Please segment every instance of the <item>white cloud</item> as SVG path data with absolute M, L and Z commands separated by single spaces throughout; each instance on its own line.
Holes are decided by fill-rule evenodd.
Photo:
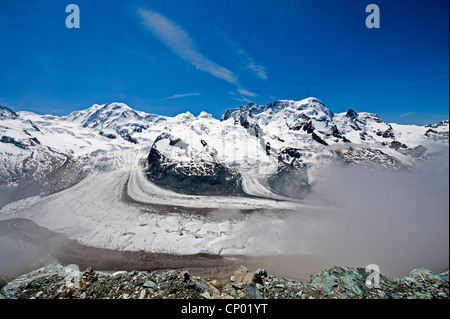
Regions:
M 399 118 L 402 118 L 415 114 L 415 112 L 407 112 L 409 113 L 405 113 L 399 116 Z
M 238 78 L 234 73 L 214 62 L 197 50 L 191 37 L 183 28 L 157 12 L 140 8 L 138 12 L 142 19 L 143 24 L 148 27 L 159 40 L 163 43 L 175 54 L 195 67 L 216 77 L 224 80 L 234 85 L 238 85 Z
M 248 99 L 244 97 L 235 98 L 233 96 L 232 100 L 233 99 L 241 102 L 250 103 L 252 102 Z
M 241 95 L 251 96 L 252 97 L 256 96 L 258 95 L 250 91 L 246 90 L 242 88 L 239 88 L 238 91 Z
M 253 58 L 242 46 L 235 41 L 230 38 L 226 33 L 220 30 L 219 32 L 222 37 L 231 47 L 233 51 L 237 56 L 241 65 L 241 67 L 252 73 L 259 78 L 263 80 L 267 80 L 266 68 L 263 66 L 256 63 Z
M 267 75 L 264 66 L 256 64 L 252 57 L 242 48 L 237 48 L 236 53 L 240 59 L 241 63 L 243 64 L 245 68 L 251 72 L 259 78 L 265 80 L 267 80 Z
M 178 98 L 182 98 L 191 96 L 195 96 L 202 95 L 202 93 L 189 93 L 185 94 L 175 94 L 171 96 L 161 99 L 162 100 L 174 99 Z

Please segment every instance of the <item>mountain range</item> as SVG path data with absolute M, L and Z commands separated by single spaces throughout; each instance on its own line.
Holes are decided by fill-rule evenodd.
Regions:
M 423 126 L 387 123 L 373 113 L 357 112 L 351 109 L 343 113 L 334 113 L 316 98 L 307 98 L 299 101 L 279 100 L 262 106 L 252 103 L 228 110 L 218 119 L 203 111 L 197 117 L 188 112 L 172 117 L 150 114 L 135 110 L 122 103 L 96 104 L 87 109 L 73 112 L 66 116 L 40 115 L 23 111 L 17 112 L 0 105 L 0 207 L 19 199 L 39 194 L 48 196 L 77 184 L 92 172 L 125 171 L 132 165 L 140 168 L 149 182 L 161 188 L 187 195 L 227 195 L 282 199 L 302 198 L 314 183 L 316 174 L 325 164 L 338 163 L 376 169 L 381 168 L 395 170 L 407 169 L 434 156 L 440 156 L 435 145 L 449 144 L 449 120 Z

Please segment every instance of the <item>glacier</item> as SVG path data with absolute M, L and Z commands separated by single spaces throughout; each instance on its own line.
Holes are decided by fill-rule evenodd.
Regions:
M 76 111 L 66 116 L 41 115 L 22 111 L 16 112 L 6 107 L 0 108 L 0 205 L 0 219 L 25 218 L 86 245 L 111 249 L 187 254 L 204 253 L 226 255 L 317 255 L 317 246 L 312 244 L 317 233 L 321 233 L 321 220 L 340 214 L 346 208 L 328 201 L 318 200 L 308 194 L 323 180 L 323 172 L 331 165 L 397 172 L 419 169 L 433 158 L 448 158 L 449 128 L 448 120 L 426 126 L 402 125 L 384 122 L 376 114 L 351 111 L 333 114 L 318 98 L 308 98 L 300 101 L 280 100 L 262 106 L 251 103 L 227 110 L 219 120 L 204 111 L 197 116 L 188 112 L 172 117 L 156 115 L 134 110 L 123 103 L 96 104 L 86 110 Z M 214 186 L 198 187 L 206 180 Z M 225 172 L 219 179 L 216 175 L 218 171 Z M 212 187 L 216 187 L 213 193 L 207 191 Z M 300 237 L 292 239 L 296 231 Z

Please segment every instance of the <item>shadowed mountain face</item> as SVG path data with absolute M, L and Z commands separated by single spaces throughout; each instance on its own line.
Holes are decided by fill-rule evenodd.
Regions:
M 286 148 L 279 151 L 278 156 L 278 165 L 277 172 L 268 177 L 268 186 L 277 194 L 292 198 L 302 198 L 307 194 L 311 187 L 308 180 L 307 167 L 300 162 L 301 154 L 301 149 Z
M 204 148 L 192 157 L 188 156 L 192 151 L 187 143 L 181 139 L 165 133 L 159 136 L 155 141 L 148 155 L 146 173 L 148 178 L 157 185 L 183 193 L 194 195 L 237 195 L 242 194 L 242 188 L 239 174 L 231 170 L 219 162 L 215 156 L 216 152 L 214 149 L 209 147 L 205 141 L 200 140 Z M 179 154 L 173 158 L 175 154 Z

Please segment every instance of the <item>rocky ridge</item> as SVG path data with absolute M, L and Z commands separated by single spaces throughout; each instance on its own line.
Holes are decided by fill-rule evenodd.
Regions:
M 83 273 L 69 267 L 65 267 L 59 264 L 53 264 L 21 276 L 9 282 L 0 292 L 0 299 L 449 299 L 449 271 L 438 274 L 423 268 L 418 268 L 411 271 L 409 275 L 401 279 L 387 277 L 363 268 L 333 267 L 311 276 L 307 283 L 296 280 L 268 275 L 266 270 L 260 268 L 253 273 L 242 265 L 230 277 L 218 278 L 204 278 L 190 275 L 188 271 L 178 270 L 152 271 L 120 271 L 112 273 L 96 272 L 90 267 Z

